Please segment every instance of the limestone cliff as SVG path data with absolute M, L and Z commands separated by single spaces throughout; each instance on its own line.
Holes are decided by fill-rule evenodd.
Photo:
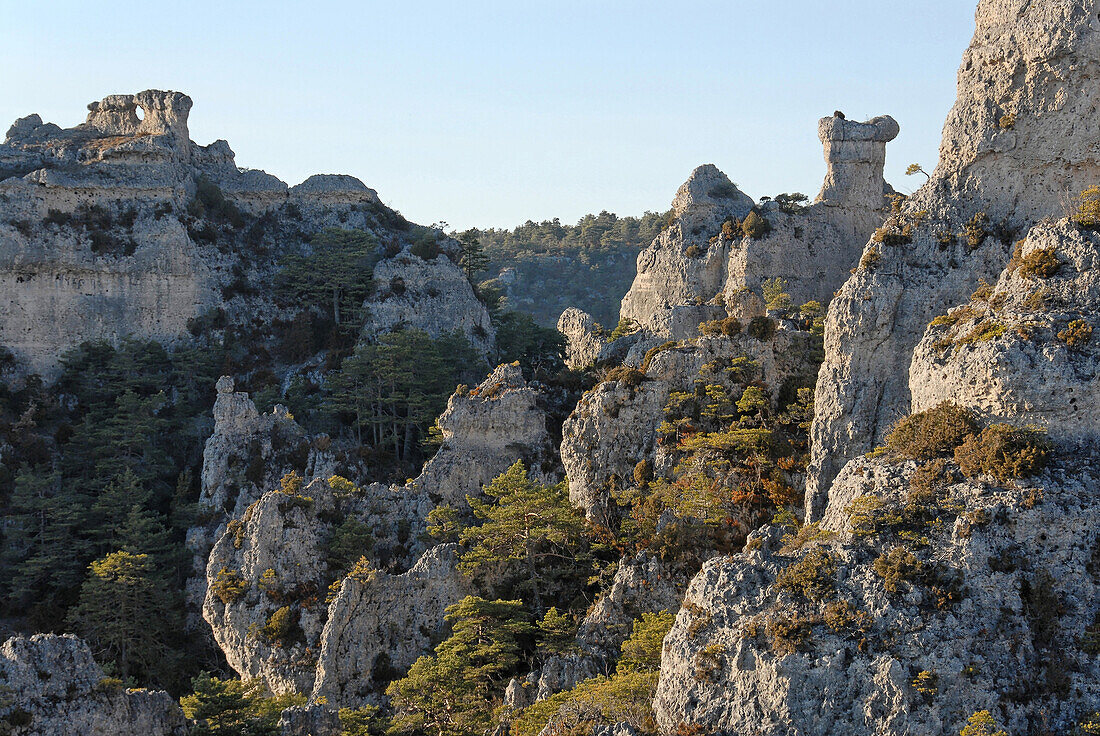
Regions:
M 89 736 L 185 736 L 187 729 L 182 710 L 166 692 L 123 688 L 119 681 L 106 679 L 102 670 L 95 662 L 87 645 L 77 637 L 37 634 L 30 637 L 13 637 L 0 646 L 0 730 L 12 736 L 69 736 L 74 733 Z
M 1051 0 L 984 0 L 978 4 L 975 34 L 958 73 L 958 99 L 944 127 L 940 163 L 932 179 L 901 207 L 867 245 L 860 267 L 834 299 L 826 324 L 826 358 L 817 389 L 808 511 L 813 518 L 824 510 L 830 483 L 848 459 L 870 449 L 897 418 L 908 413 L 912 397 L 908 381 L 910 359 L 930 320 L 967 301 L 982 279 L 993 282 L 1009 262 L 1014 244 L 1040 217 L 1064 215 L 1064 208 L 1078 192 L 1097 180 L 1100 150 L 1097 136 L 1084 123 L 1100 96 L 1094 71 L 1100 62 L 1100 22 L 1088 4 Z
M 187 122 L 192 100 L 182 93 L 151 90 L 134 95 L 113 95 L 90 105 L 86 123 L 64 130 L 33 115 L 17 120 L 0 146 L 0 288 L 4 295 L 0 345 L 11 349 L 24 369 L 50 377 L 56 373 L 60 354 L 84 340 L 138 337 L 172 343 L 188 338 L 188 320 L 222 308 L 232 323 L 287 318 L 259 284 L 270 284 L 282 255 L 308 249 L 309 237 L 328 227 L 364 230 L 374 235 L 385 252 L 378 271 L 388 287 L 379 293 L 364 329 L 366 338 L 406 323 L 437 335 L 459 329 L 484 349 L 492 342 L 491 324 L 457 264 L 458 244 L 444 237 L 421 258 L 409 254 L 419 230 L 381 203 L 376 193 L 351 176 L 318 174 L 293 187 L 262 171 L 238 168 L 225 140 L 201 147 L 190 140 Z M 394 293 L 401 284 L 408 293 Z

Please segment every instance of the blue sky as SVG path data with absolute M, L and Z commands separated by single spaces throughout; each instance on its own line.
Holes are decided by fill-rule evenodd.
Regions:
M 601 208 L 627 215 L 667 208 L 676 189 L 698 163 L 715 163 L 754 198 L 790 190 L 815 195 L 825 171 L 815 121 L 839 108 L 852 119 L 890 113 L 901 123 L 901 135 L 888 149 L 887 177 L 899 190 L 910 191 L 920 183 L 903 175 L 907 163 L 935 164 L 942 123 L 954 99 L 955 72 L 973 29 L 974 0 L 930 0 L 920 3 L 884 3 L 879 0 L 789 0 L 784 3 L 584 0 L 479 2 L 315 0 L 311 2 L 151 2 L 0 1 L 0 126 L 33 111 L 65 127 L 83 121 L 86 103 L 109 94 L 155 88 L 183 90 L 194 99 L 190 130 L 197 143 L 228 139 L 241 166 L 265 169 L 294 185 L 312 173 L 351 173 L 379 191 L 383 200 L 421 224 L 446 220 L 453 227 L 504 226 L 556 217 L 569 222 Z

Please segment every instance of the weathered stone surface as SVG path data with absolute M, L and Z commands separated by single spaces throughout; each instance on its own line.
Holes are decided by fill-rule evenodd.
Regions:
M 733 316 L 744 320 L 763 312 L 759 297 L 765 280 L 783 278 L 795 307 L 813 300 L 826 306 L 858 260 L 867 237 L 884 218 L 885 194 L 890 189 L 883 179 L 886 143 L 898 135 L 898 124 L 886 115 L 862 124 L 837 117 L 823 118 L 818 126 L 827 164 L 826 180 L 816 202 L 809 206 L 768 201 L 757 206 L 712 165 L 698 168 L 676 194 L 669 225 L 638 258 L 637 277 L 622 303 L 621 317 L 633 319 L 653 334 L 678 339 L 694 338 L 699 322 Z M 754 209 L 768 224 L 770 231 L 751 237 L 743 236 L 739 223 Z M 729 219 L 732 226 L 723 231 L 723 221 Z
M 824 510 L 831 481 L 848 460 L 876 444 L 893 421 L 909 412 L 911 397 L 908 381 L 910 359 L 930 320 L 967 300 L 981 278 L 993 282 L 1008 263 L 1014 241 L 1040 218 L 1063 213 L 1062 202 L 1098 179 L 1100 141 L 1081 121 L 1090 118 L 1100 96 L 1095 70 L 1100 62 L 1100 24 L 1091 5 L 1051 0 L 983 0 L 978 4 L 976 32 L 958 73 L 958 99 L 944 127 L 940 161 L 933 178 L 904 205 L 901 220 L 917 223 L 906 242 L 867 245 L 873 262 L 858 270 L 839 292 L 826 321 L 826 356 L 816 394 L 808 512 L 813 518 Z M 989 220 L 971 245 L 967 225 L 980 212 Z
M 313 697 L 327 697 L 329 703 L 360 704 L 376 700 L 390 679 L 405 672 L 418 658 L 429 651 L 444 632 L 444 610 L 469 592 L 468 583 L 456 569 L 457 545 L 446 544 L 429 549 L 411 569 L 399 576 L 378 572 L 366 577 L 351 575 L 342 581 L 340 591 L 329 608 L 328 619 L 322 635 Z
M 670 346 L 652 356 L 643 381 L 634 388 L 619 380 L 603 382 L 585 394 L 563 426 L 561 454 L 569 484 L 571 502 L 594 520 L 606 519 L 610 486 L 632 477 L 634 467 L 641 460 L 654 457 L 656 431 L 664 416 L 663 411 L 671 390 L 691 390 L 702 366 L 720 357 L 746 356 L 757 364 L 766 385 L 779 389 L 788 378 L 811 376 L 815 365 L 811 335 L 780 329 L 770 341 L 759 341 L 744 334 L 733 337 L 703 337 L 692 343 Z
M 915 349 L 909 373 L 913 412 L 929 409 L 948 397 L 984 418 L 999 417 L 1015 423 L 1040 425 L 1059 443 L 1093 443 L 1100 432 L 1095 408 L 1100 405 L 1100 334 L 1091 334 L 1100 324 L 1100 240 L 1095 233 L 1082 233 L 1064 220 L 1057 224 L 1038 224 L 1018 246 L 1014 263 L 1001 274 L 989 292 L 947 313 L 949 324 L 931 326 Z M 1057 270 L 1053 275 L 1024 274 L 1023 261 L 1046 253 L 1056 259 Z M 1070 345 L 1071 324 L 1079 331 Z M 991 336 L 979 340 L 977 333 Z
M 1094 119 L 1100 97 L 1100 12 L 1092 1 L 1046 0 L 983 0 L 977 4 L 975 33 L 959 68 L 956 102 L 946 121 L 935 177 L 961 198 L 980 202 L 994 222 L 1008 215 L 1019 222 L 1033 222 L 1044 217 L 1063 215 L 1063 200 L 1100 180 L 1100 140 L 1084 121 Z
M 328 564 L 328 543 L 335 528 L 349 518 L 366 525 L 372 531 L 372 546 L 362 551 L 376 568 L 388 562 L 400 569 L 417 550 L 431 504 L 426 495 L 375 484 L 347 493 L 335 491 L 326 479 L 317 479 L 294 494 L 268 491 L 225 528 L 211 551 L 206 569 L 206 595 L 202 612 L 230 666 L 244 678 L 260 677 L 274 693 L 312 692 L 317 676 L 317 660 L 323 648 L 326 625 L 333 615 L 325 597 L 331 583 L 341 578 Z M 274 613 L 286 606 L 295 622 L 293 637 L 274 642 L 262 631 Z M 230 577 L 243 583 L 243 593 L 224 599 L 221 582 Z M 368 623 L 360 622 L 360 631 L 367 635 Z
M 363 328 L 364 337 L 403 327 L 423 330 L 433 336 L 456 330 L 463 332 L 483 352 L 487 351 L 492 339 L 492 326 L 487 310 L 474 294 L 465 273 L 444 254 L 427 261 L 405 252 L 380 262 L 374 269 L 374 278 L 378 285 L 378 294 L 365 305 L 367 313 Z
M 36 634 L 30 637 L 12 637 L 0 647 L 0 723 L 11 736 L 163 736 L 185 736 L 187 729 L 182 711 L 168 693 L 162 691 L 127 690 L 104 679 L 104 673 L 95 662 L 87 645 L 76 636 Z
M 958 734 L 972 713 L 987 709 L 1011 733 L 1027 733 L 1038 728 L 1069 732 L 1079 720 L 1100 707 L 1100 663 L 1078 647 L 1083 630 L 1093 624 L 1100 596 L 1097 577 L 1085 569 L 1099 543 L 1095 521 L 1100 479 L 1086 466 L 1056 469 L 1020 487 L 1005 490 L 968 481 L 950 486 L 947 497 L 967 511 L 951 523 L 930 527 L 926 565 L 960 573 L 964 592 L 960 601 L 938 607 L 935 591 L 921 583 L 901 582 L 897 593 L 887 592 L 873 561 L 896 543 L 888 538 L 854 539 L 845 533 L 848 519 L 830 515 L 828 523 L 843 535 L 822 547 L 835 559 L 835 589 L 818 602 L 802 600 L 775 583 L 778 574 L 811 551 L 779 551 L 780 528 L 767 527 L 751 536 L 748 553 L 709 561 L 688 588 L 684 606 L 665 642 L 655 710 L 663 734 L 691 725 L 705 732 L 830 735 L 880 733 Z M 914 465 L 880 470 L 859 459 L 835 482 L 840 494 L 850 498 L 872 492 L 894 503 L 904 503 Z M 769 641 L 768 617 L 789 616 L 794 611 L 810 620 L 811 634 L 790 654 Z M 835 630 L 815 618 L 837 599 L 872 617 L 864 627 Z M 920 671 L 935 684 L 924 693 L 916 691 Z M 1028 488 L 1041 489 L 1042 503 L 1030 502 Z
M 457 508 L 465 508 L 467 495 L 479 495 L 482 486 L 509 468 L 517 460 L 522 460 L 536 476 L 541 473 L 543 462 L 553 457 L 544 413 L 538 405 L 538 393 L 525 382 L 520 367 L 515 364 L 504 364 L 496 368 L 477 388 L 450 396 L 447 408 L 437 421 L 443 436 L 443 442 L 436 454 L 426 463 L 421 474 L 412 484 L 416 489 Z
M 341 731 L 338 711 L 325 705 L 293 706 L 281 712 L 278 724 L 280 736 L 338 736 Z
M 894 119 L 888 116 L 875 117 L 864 124 L 835 115 L 819 120 L 818 135 L 823 144 L 827 170 L 825 180 L 816 201 L 843 207 L 859 207 L 876 210 L 883 207 L 884 186 L 883 171 L 886 155 L 886 143 L 897 137 L 900 127 Z
M 605 344 L 600 335 L 592 316 L 579 309 L 569 308 L 562 312 L 557 323 L 557 328 L 565 337 L 567 342 L 566 351 L 566 362 L 569 367 L 576 369 L 581 369 L 591 364 L 599 355 Z

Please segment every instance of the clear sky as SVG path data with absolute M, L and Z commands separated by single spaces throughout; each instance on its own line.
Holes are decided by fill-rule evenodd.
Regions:
M 453 227 L 506 226 L 556 217 L 571 223 L 587 212 L 605 209 L 625 215 L 666 209 L 680 183 L 699 163 L 715 163 L 754 198 L 793 190 L 815 196 L 825 171 L 815 121 L 837 109 L 861 120 L 884 112 L 898 119 L 902 133 L 888 148 L 887 178 L 902 192 L 920 183 L 902 175 L 909 162 L 934 167 L 942 124 L 954 98 L 955 72 L 973 29 L 974 0 L 885 3 L 880 0 L 694 1 L 667 2 L 600 0 L 529 1 L 312 0 L 308 2 L 0 0 L 0 126 L 32 112 L 66 127 L 83 121 L 86 104 L 105 95 L 154 88 L 181 90 L 192 96 L 191 135 L 199 143 L 228 139 L 240 166 L 262 168 L 294 185 L 312 173 L 350 173 L 378 191 L 383 200 L 420 224 L 445 221 Z

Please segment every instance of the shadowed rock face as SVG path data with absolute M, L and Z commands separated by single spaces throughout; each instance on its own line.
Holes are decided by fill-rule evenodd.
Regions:
M 19 736 L 67 736 L 71 734 L 86 734 L 90 736 L 183 736 L 188 732 L 182 710 L 165 691 L 130 690 L 104 682 L 104 672 L 96 663 L 87 644 L 75 636 L 37 634 L 30 637 L 11 637 L 0 648 L 0 725 L 14 730 L 4 731 Z M 14 693 L 14 702 L 7 696 Z
M 931 180 L 906 202 L 903 219 L 920 221 L 905 244 L 870 244 L 877 266 L 858 270 L 837 294 L 826 323 L 826 356 L 817 389 L 811 466 L 808 487 L 808 510 L 812 518 L 824 511 L 829 485 L 846 462 L 879 442 L 893 422 L 910 412 L 909 364 L 914 350 L 932 318 L 968 300 L 981 278 L 993 282 L 1008 263 L 1013 246 L 1040 217 L 1062 216 L 1067 202 L 1084 188 L 1100 180 L 1100 137 L 1093 122 L 1100 104 L 1100 9 L 1092 0 L 983 0 L 977 7 L 975 34 L 958 73 L 958 98 L 944 126 L 940 162 Z M 967 224 L 982 213 L 988 220 L 975 244 L 968 243 Z

